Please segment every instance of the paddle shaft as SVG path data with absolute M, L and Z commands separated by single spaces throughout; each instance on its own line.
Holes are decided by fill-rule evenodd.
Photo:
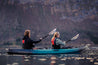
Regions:
M 54 29 L 46 35 L 43 37 L 41 38 L 44 39 L 50 35 L 54 34 L 56 30 L 56 28 Z
M 67 40 L 66 43 L 70 42 L 72 40 Z
M 41 38 L 44 39 L 50 35 L 48 34 L 43 37 Z

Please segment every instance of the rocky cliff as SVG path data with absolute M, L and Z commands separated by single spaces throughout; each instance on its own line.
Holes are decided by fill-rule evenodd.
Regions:
M 1 40 L 0 44 L 21 44 L 21 40 L 23 36 L 24 32 L 26 29 L 30 29 L 31 31 L 31 37 L 33 40 L 37 40 L 45 35 L 50 31 L 55 28 L 59 31 L 61 35 L 61 39 L 63 40 L 67 40 L 78 33 L 80 34 L 80 37 L 76 40 L 72 42 L 69 43 L 72 44 L 86 44 L 88 43 L 93 44 L 97 44 L 98 40 L 98 11 L 97 9 L 98 5 L 98 1 L 96 0 L 0 0 L 0 42 Z M 50 41 L 52 36 L 50 36 L 43 41 L 40 43 L 46 45 L 51 43 Z

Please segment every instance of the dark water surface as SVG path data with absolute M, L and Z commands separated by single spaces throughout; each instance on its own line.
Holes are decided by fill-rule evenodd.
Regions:
M 98 47 L 93 47 L 83 51 L 81 53 L 77 54 L 66 54 L 52 55 L 11 55 L 7 54 L 6 49 L 7 48 L 2 47 L 4 48 L 0 48 L 0 65 L 98 65 Z
M 95 53 L 93 53 L 90 51 L 91 52 L 87 51 L 85 54 L 83 51 L 82 54 L 67 54 L 53 55 L 8 55 L 7 53 L 3 53 L 3 55 L 1 52 L 0 57 L 0 65 L 98 65 L 98 54 L 96 54 L 95 55 L 96 51 L 94 51 Z M 89 54 L 87 54 L 88 52 L 89 52 Z

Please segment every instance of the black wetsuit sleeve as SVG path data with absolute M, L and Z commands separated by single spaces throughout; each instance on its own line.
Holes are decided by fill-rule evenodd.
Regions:
M 35 41 L 31 40 L 31 43 L 38 43 L 42 40 Z

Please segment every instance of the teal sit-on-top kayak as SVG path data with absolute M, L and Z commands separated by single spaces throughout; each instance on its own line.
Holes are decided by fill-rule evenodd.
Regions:
M 35 50 L 31 49 L 9 49 L 7 53 L 10 54 L 31 54 L 35 55 L 46 54 L 61 54 L 74 53 L 82 51 L 82 50 L 86 48 L 84 47 L 79 47 L 81 48 L 77 48 L 65 49 L 33 49 Z

